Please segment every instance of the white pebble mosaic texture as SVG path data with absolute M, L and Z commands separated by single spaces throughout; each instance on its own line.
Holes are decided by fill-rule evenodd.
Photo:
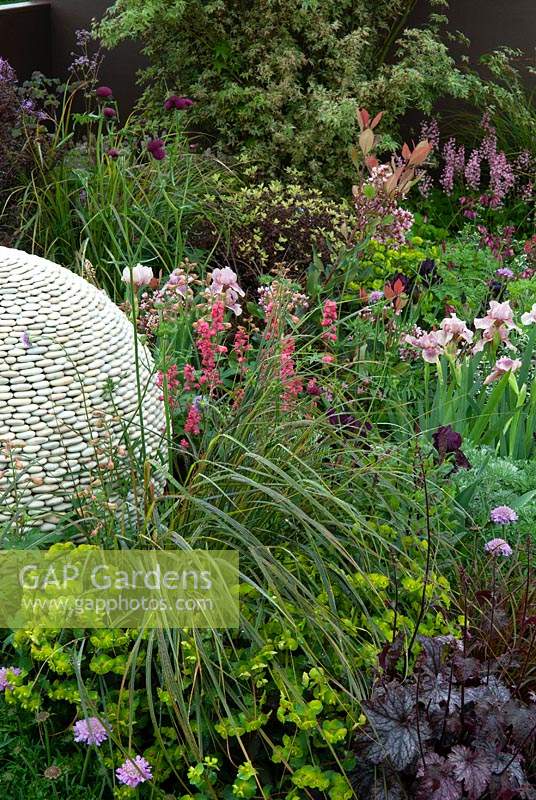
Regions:
M 41 528 L 52 530 L 63 513 L 72 508 L 72 495 L 90 484 L 117 453 L 133 447 L 139 454 L 141 425 L 136 378 L 133 325 L 105 294 L 74 273 L 47 260 L 12 249 L 0 247 L 0 523 L 9 520 L 14 510 L 23 507 Z M 140 342 L 138 359 L 143 397 L 142 411 L 146 456 L 157 461 L 164 460 L 163 432 L 165 424 L 164 409 L 155 380 L 151 355 Z

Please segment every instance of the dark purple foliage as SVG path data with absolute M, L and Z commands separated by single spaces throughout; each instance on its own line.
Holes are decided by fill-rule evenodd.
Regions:
M 332 408 L 327 409 L 327 416 L 329 423 L 335 427 L 344 429 L 346 432 L 350 432 L 361 436 L 372 430 L 372 426 L 370 422 L 366 421 L 364 422 L 360 421 L 352 415 L 348 413 L 338 413 Z
M 356 741 L 359 766 L 353 779 L 358 797 L 396 798 L 405 797 L 420 800 L 536 800 L 536 783 L 534 777 L 534 743 L 536 739 L 536 707 L 514 697 L 499 675 L 497 663 L 481 660 L 472 653 L 464 653 L 462 643 L 450 635 L 432 638 L 419 637 L 422 650 L 411 677 L 393 677 L 392 665 L 400 658 L 400 642 L 396 641 L 382 651 L 380 663 L 390 665 L 389 673 L 379 679 L 368 702 L 362 704 L 368 722 L 361 730 Z

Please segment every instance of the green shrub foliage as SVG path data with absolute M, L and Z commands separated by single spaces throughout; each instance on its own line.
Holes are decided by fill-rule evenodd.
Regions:
M 440 93 L 463 94 L 464 81 L 439 36 L 439 24 L 445 19 L 434 13 L 425 28 L 406 27 L 407 17 L 413 4 L 405 0 L 301 0 L 253 0 L 249 2 L 200 2 L 196 0 L 116 0 L 97 28 L 104 45 L 111 47 L 128 38 L 140 38 L 151 65 L 141 75 L 148 88 L 142 102 L 145 111 L 162 107 L 167 92 L 178 92 L 190 96 L 196 103 L 188 112 L 193 127 L 211 135 L 211 142 L 221 154 L 240 154 L 249 163 L 260 165 L 265 175 L 273 176 L 290 167 L 305 173 L 318 184 L 346 182 L 352 176 L 346 153 L 355 138 L 355 105 L 372 109 L 389 109 L 388 126 L 393 132 L 396 119 L 409 108 L 429 110 Z M 445 5 L 445 0 L 430 0 L 430 6 Z

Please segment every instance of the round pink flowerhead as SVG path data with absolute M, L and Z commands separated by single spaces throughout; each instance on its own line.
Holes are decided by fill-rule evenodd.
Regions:
M 167 98 L 164 104 L 165 111 L 178 110 L 185 110 L 193 105 L 193 101 L 189 98 L 175 95 L 171 95 L 171 96 Z
M 148 142 L 147 147 L 148 152 L 158 161 L 163 160 L 166 156 L 165 144 L 163 140 L 159 139 L 153 139 Z
M 485 552 L 495 557 L 500 556 L 508 558 L 512 555 L 513 551 L 509 544 L 504 540 L 500 538 L 494 538 L 486 543 L 484 547 Z
M 98 98 L 105 99 L 109 99 L 113 97 L 113 92 L 111 88 L 107 86 L 99 86 L 96 90 L 96 94 Z
M 17 667 L 4 667 L 0 669 L 0 691 L 12 690 L 13 686 L 9 678 L 10 675 L 21 675 L 21 670 Z
M 152 773 L 150 764 L 141 756 L 137 755 L 134 759 L 127 759 L 116 771 L 116 775 L 119 782 L 132 788 L 136 787 L 140 784 L 152 779 Z
M 138 288 L 150 284 L 153 278 L 153 273 L 152 268 L 138 263 L 131 271 L 129 267 L 125 267 L 122 274 L 122 281 L 128 284 L 131 282 Z
M 106 119 L 111 119 L 115 118 L 117 115 L 116 111 L 113 107 L 105 106 L 102 111 L 103 115 Z
M 111 147 L 113 148 L 109 148 L 106 152 L 106 155 L 111 159 L 115 160 L 116 159 L 120 156 L 120 153 L 118 149 Z
M 369 293 L 368 301 L 371 303 L 376 303 L 384 299 L 384 292 L 380 290 L 374 290 Z
M 513 523 L 518 520 L 518 515 L 513 509 L 505 505 L 501 505 L 491 510 L 490 515 L 490 520 L 494 523 L 503 525 Z
M 100 720 L 95 717 L 91 717 L 76 722 L 73 729 L 75 742 L 81 742 L 86 744 L 99 746 L 108 739 L 108 733 Z

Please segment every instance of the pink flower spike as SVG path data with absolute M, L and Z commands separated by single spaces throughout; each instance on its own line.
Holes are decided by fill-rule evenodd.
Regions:
M 486 543 L 484 547 L 485 552 L 495 557 L 500 556 L 506 557 L 506 558 L 510 557 L 514 553 L 511 547 L 504 539 L 498 538 L 494 538 Z
M 494 381 L 499 379 L 508 372 L 514 373 L 523 365 L 520 359 L 512 359 L 508 357 L 503 357 L 497 360 L 491 372 L 484 381 L 484 385 L 488 385 Z
M 501 505 L 491 510 L 490 515 L 490 520 L 494 523 L 504 525 L 516 522 L 518 520 L 518 516 L 515 510 L 505 505 Z

